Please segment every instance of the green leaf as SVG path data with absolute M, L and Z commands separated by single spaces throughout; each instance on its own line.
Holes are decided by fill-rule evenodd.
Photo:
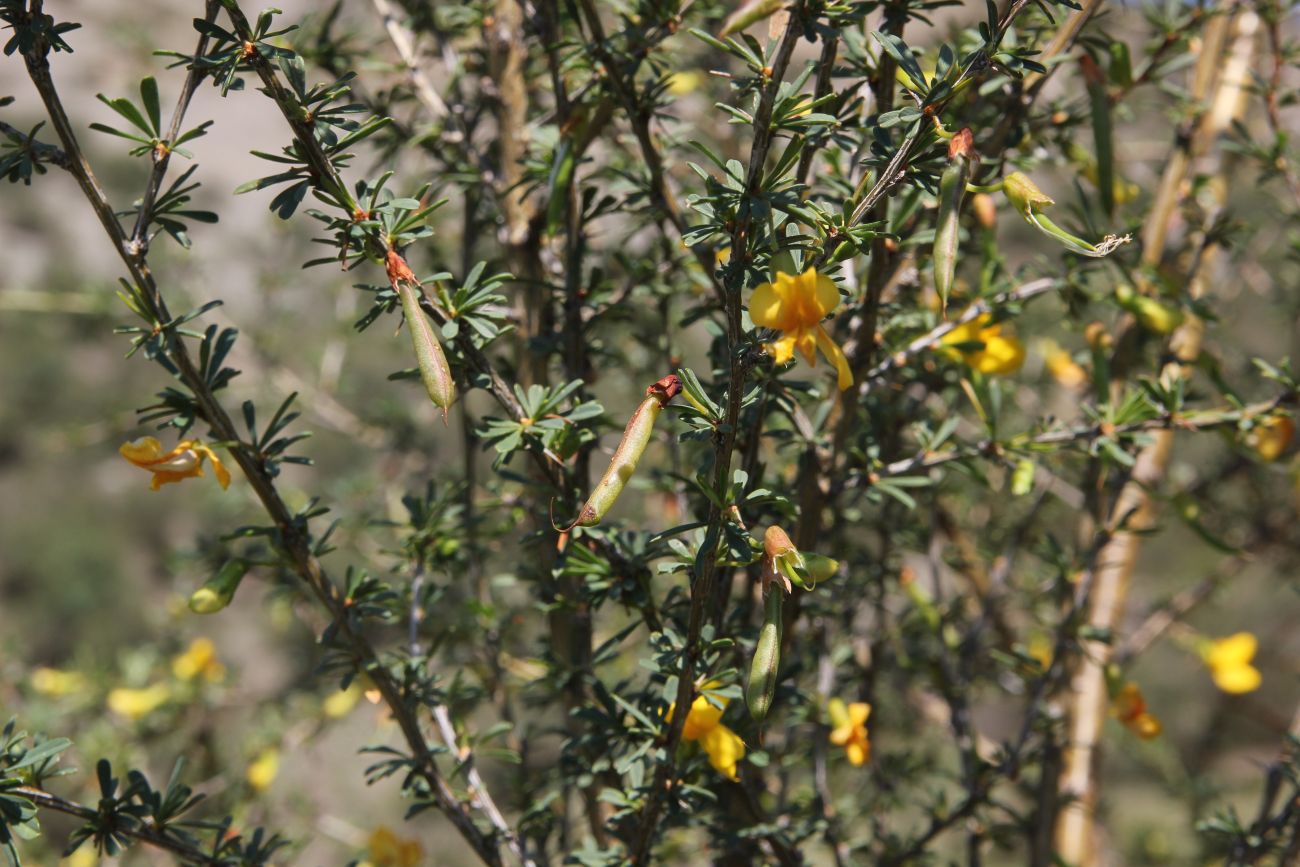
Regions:
M 156 80 L 150 76 L 142 80 L 140 86 L 141 97 L 150 121 L 153 133 L 161 136 L 162 122 L 158 87 Z

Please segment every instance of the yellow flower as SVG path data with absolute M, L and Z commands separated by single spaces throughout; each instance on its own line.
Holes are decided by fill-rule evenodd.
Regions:
M 107 697 L 107 705 L 110 710 L 131 720 L 137 720 L 146 716 L 166 703 L 171 697 L 170 688 L 165 684 L 155 684 L 148 687 L 138 689 L 132 688 L 117 688 L 110 691 Z
M 380 826 L 373 831 L 368 840 L 369 863 L 377 867 L 416 867 L 423 862 L 424 853 L 421 844 L 416 840 L 399 837 L 392 830 L 385 826 Z
M 761 284 L 754 291 L 749 304 L 750 315 L 755 325 L 780 331 L 783 336 L 766 347 L 778 365 L 788 362 L 797 348 L 811 366 L 815 366 L 818 348 L 837 369 L 839 390 L 846 390 L 854 381 L 847 358 L 820 323 L 827 316 L 833 313 L 840 303 L 839 292 L 831 279 L 810 268 L 797 276 L 782 272 L 777 273 L 774 282 Z
M 869 737 L 865 724 L 869 716 L 871 708 L 869 704 L 861 702 L 847 704 L 839 698 L 832 698 L 828 707 L 832 728 L 829 739 L 832 744 L 845 747 L 847 757 L 852 765 L 861 766 L 869 759 L 871 750 Z
M 1042 633 L 1036 633 L 1028 641 L 1027 654 L 1036 661 L 1041 669 L 1045 671 L 1050 667 L 1054 657 L 1054 645 L 1052 640 L 1046 635 Z
M 1049 339 L 1042 342 L 1042 348 L 1046 368 L 1050 375 L 1063 387 L 1069 389 L 1076 389 L 1088 383 L 1088 373 L 1074 360 L 1070 353 L 1054 341 Z
M 230 485 L 231 475 L 212 449 L 196 440 L 186 440 L 179 443 L 169 452 L 165 451 L 161 443 L 151 435 L 121 445 L 119 452 L 124 458 L 136 466 L 153 472 L 151 489 L 156 491 L 164 484 L 180 482 L 185 479 L 204 475 L 203 465 L 204 459 L 211 460 L 216 478 L 224 490 Z
M 41 667 L 32 672 L 30 684 L 33 690 L 39 694 L 50 697 L 61 697 L 84 691 L 87 686 L 86 678 L 80 672 L 62 670 L 46 667 Z
M 994 375 L 1009 375 L 1020 369 L 1025 357 L 1025 347 L 1015 336 L 1001 334 L 1001 324 L 990 325 L 991 314 L 985 313 L 974 319 L 957 326 L 941 338 L 941 350 L 951 358 L 963 361 L 972 368 L 982 373 Z M 961 344 L 983 343 L 983 349 L 957 349 Z
M 270 786 L 278 775 L 280 761 L 279 750 L 273 747 L 267 747 L 249 765 L 246 770 L 246 779 L 248 783 L 257 792 L 265 791 Z
M 336 719 L 341 718 L 349 714 L 358 702 L 363 693 L 362 687 L 359 681 L 353 680 L 345 690 L 338 690 L 325 699 L 322 704 L 322 709 L 326 717 Z
M 1295 425 L 1291 418 L 1285 415 L 1271 415 L 1261 421 L 1256 425 L 1249 438 L 1249 444 L 1261 459 L 1268 462 L 1276 461 L 1288 447 L 1295 431 Z
M 193 641 L 187 650 L 174 658 L 172 664 L 173 674 L 179 679 L 185 681 L 193 680 L 201 675 L 210 682 L 218 682 L 224 678 L 226 669 L 217 658 L 215 646 L 210 639 L 203 637 Z
M 1202 655 L 1216 685 L 1225 692 L 1235 694 L 1248 693 L 1258 688 L 1261 682 L 1261 673 L 1251 664 L 1257 649 L 1257 640 L 1251 633 L 1241 632 L 1230 636 L 1209 642 L 1202 650 Z
M 738 780 L 737 763 L 745 756 L 745 746 L 742 739 L 720 721 L 728 699 L 721 699 L 722 707 L 714 706 L 707 697 L 700 695 L 693 702 L 683 726 L 682 740 L 698 742 L 709 758 L 712 767 L 733 781 Z M 667 719 L 671 721 L 675 705 L 668 710 Z M 706 684 L 706 689 L 717 685 Z
M 1143 696 L 1137 684 L 1129 681 L 1120 690 L 1113 700 L 1114 711 L 1120 722 L 1144 740 L 1149 740 L 1161 735 L 1162 725 L 1156 717 L 1149 713 Z
M 671 74 L 666 80 L 666 90 L 674 96 L 683 96 L 693 92 L 699 88 L 706 77 L 698 71 L 685 71 Z

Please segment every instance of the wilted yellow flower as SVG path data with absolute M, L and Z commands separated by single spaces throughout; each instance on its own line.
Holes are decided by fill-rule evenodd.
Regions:
M 1251 664 L 1257 650 L 1257 641 L 1253 633 L 1241 632 L 1230 636 L 1208 642 L 1202 649 L 1202 655 L 1216 685 L 1225 692 L 1235 694 L 1251 692 L 1258 688 L 1262 679 L 1259 671 Z
M 280 757 L 278 749 L 274 747 L 268 747 L 260 752 L 256 758 L 249 765 L 246 770 L 246 779 L 249 785 L 256 791 L 261 792 L 269 788 L 279 773 Z
M 1054 341 L 1047 339 L 1042 342 L 1042 347 L 1045 365 L 1050 375 L 1062 386 L 1068 389 L 1076 389 L 1088 383 L 1088 373 L 1073 358 L 1070 353 Z
M 322 710 L 326 717 L 335 719 L 343 717 L 350 713 L 363 694 L 363 689 L 359 681 L 353 680 L 346 689 L 336 691 L 324 700 L 322 704 Z
M 666 81 L 666 88 L 669 93 L 675 96 L 683 96 L 693 92 L 699 88 L 705 79 L 704 75 L 697 71 L 684 71 L 670 74 Z
M 146 716 L 170 700 L 172 692 L 167 685 L 159 683 L 143 688 L 117 688 L 110 691 L 107 697 L 107 705 L 110 710 L 131 720 L 137 720 Z
M 756 325 L 781 331 L 781 338 L 765 347 L 779 365 L 791 360 L 796 347 L 811 366 L 815 366 L 817 349 L 836 367 L 839 390 L 846 390 L 854 381 L 847 358 L 820 323 L 840 305 L 840 295 L 833 281 L 811 267 L 798 276 L 779 271 L 773 282 L 759 285 L 754 291 L 749 304 L 750 317 Z
M 709 757 L 710 763 L 715 769 L 731 780 L 738 780 L 737 763 L 745 756 L 745 744 L 737 734 L 719 721 L 729 700 L 721 699 L 721 707 L 715 706 L 707 697 L 700 695 L 693 702 L 683 726 L 682 739 L 688 741 L 696 741 Z M 671 720 L 675 708 L 675 704 L 668 710 L 667 719 Z
M 187 650 L 175 657 L 172 662 L 172 672 L 179 680 L 190 681 L 202 675 L 208 682 L 218 682 L 224 678 L 226 670 L 223 664 L 217 659 L 215 646 L 211 640 L 204 636 L 193 641 Z
M 1009 375 L 1016 372 L 1022 366 L 1025 356 L 1024 346 L 1015 336 L 1002 334 L 1002 324 L 989 324 L 992 318 L 991 314 L 985 313 L 954 328 L 941 338 L 941 351 L 956 360 L 960 360 L 979 372 L 992 375 Z M 983 343 L 983 349 L 957 349 L 963 344 Z
M 1148 711 L 1144 698 L 1137 684 L 1129 681 L 1120 690 L 1113 700 L 1113 709 L 1120 722 L 1144 740 L 1149 740 L 1161 735 L 1162 725 L 1158 719 Z
M 871 746 L 865 723 L 869 716 L 871 708 L 869 704 L 861 702 L 847 704 L 839 698 L 832 698 L 828 707 L 832 728 L 829 739 L 832 744 L 845 747 L 847 757 L 852 765 L 861 766 L 870 758 Z
M 39 694 L 51 697 L 61 697 L 84 691 L 88 685 L 85 676 L 78 671 L 63 670 L 46 667 L 41 667 L 32 672 L 30 683 L 33 690 Z
M 399 837 L 392 830 L 385 826 L 379 826 L 371 834 L 368 841 L 368 863 L 376 867 L 416 867 L 423 862 L 424 855 L 422 847 L 417 840 Z
M 151 435 L 121 445 L 119 452 L 124 458 L 136 466 L 148 470 L 152 473 L 151 489 L 157 491 L 163 484 L 176 483 L 186 479 L 204 475 L 203 460 L 210 460 L 216 477 L 223 489 L 229 486 L 231 479 L 230 474 L 212 449 L 196 440 L 186 440 L 179 443 L 170 451 L 165 451 L 161 443 Z
M 1277 460 L 1284 452 L 1294 436 L 1295 426 L 1291 418 L 1285 415 L 1272 415 L 1258 422 L 1247 441 L 1262 460 L 1270 462 Z

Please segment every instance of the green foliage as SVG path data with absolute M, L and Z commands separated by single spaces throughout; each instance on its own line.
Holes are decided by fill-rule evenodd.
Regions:
M 50 67 L 79 25 L 54 21 L 38 0 L 0 0 L 0 13 L 51 122 L 1 127 L 0 175 L 27 186 L 51 164 L 72 174 L 123 267 L 124 353 L 155 363 L 156 392 L 136 421 L 185 440 L 148 469 L 180 514 L 203 466 L 230 468 L 248 495 L 197 525 L 198 608 L 244 630 L 257 630 L 255 586 L 298 616 L 294 645 L 309 661 L 288 693 L 314 693 L 309 667 L 340 691 L 307 707 L 288 703 L 255 740 L 284 745 L 332 717 L 328 701 L 368 694 L 393 723 L 365 744 L 364 783 L 401 791 L 412 827 L 437 827 L 489 865 L 676 863 L 698 850 L 723 863 L 796 863 L 1075 862 L 1100 836 L 1089 818 L 1120 821 L 1133 793 L 1105 788 L 1121 763 L 1093 768 L 1092 741 L 1115 743 L 1201 822 L 1177 856 L 1258 864 L 1295 846 L 1294 749 L 1269 766 L 1259 817 L 1243 821 L 1208 771 L 1169 743 L 1192 739 L 1141 653 L 1179 651 L 1201 667 L 1212 637 L 1183 622 L 1228 575 L 1212 574 L 1209 591 L 1132 559 L 1140 545 L 1195 544 L 1195 554 L 1294 561 L 1295 531 L 1258 504 L 1288 485 L 1269 465 L 1286 451 L 1300 387 L 1277 346 L 1243 345 L 1223 274 L 1294 273 L 1300 190 L 1282 108 L 1296 101 L 1283 72 L 1298 54 L 1281 29 L 1290 6 L 1115 9 L 1020 0 L 975 11 L 951 2 L 544 3 L 337 4 L 294 26 L 270 8 L 250 20 L 239 0 L 208 0 L 192 54 L 170 49 L 179 100 L 165 119 L 157 77 L 145 75 L 137 99 L 98 97 L 122 121 L 88 127 L 131 142 L 123 164 L 143 179 L 143 194 L 123 211 L 91 172 Z M 204 160 L 211 120 L 185 129 L 191 101 L 207 98 L 221 111 L 272 110 L 283 123 L 278 151 L 250 151 L 271 168 L 233 190 L 264 199 L 283 238 L 312 237 L 322 256 L 276 247 L 277 281 L 303 258 L 312 293 L 346 279 L 364 294 L 355 332 L 381 322 L 415 329 L 418 370 L 371 331 L 342 372 L 351 391 L 264 376 L 274 331 L 223 304 L 224 285 L 181 290 L 184 267 L 149 245 L 160 231 L 200 256 L 218 216 L 199 163 L 173 173 L 169 155 Z M 206 801 L 181 781 L 181 761 L 161 790 L 112 755 L 98 760 L 90 807 L 47 791 L 68 740 L 29 736 L 10 722 L 0 742 L 0 845 L 15 864 L 48 810 L 77 819 L 63 841 L 113 857 L 141 843 L 193 865 L 281 862 L 297 833 L 241 832 L 258 775 Z M 200 703 L 202 692 L 178 657 L 164 683 L 153 659 L 126 679 L 165 698 L 118 715 L 143 728 L 158 708 Z M 1148 748 L 1119 694 L 1142 677 L 1170 730 Z M 1287 241 L 1261 241 L 1259 213 L 1227 213 L 1242 177 L 1263 186 Z M 315 293 L 287 333 L 289 368 L 316 366 Z M 845 748 L 844 705 L 869 706 L 870 757 Z M 1222 72 L 1242 54 L 1274 63 L 1246 88 Z M 346 433 L 345 460 L 304 429 L 304 416 Z M 430 429 L 412 377 L 451 415 Z M 1125 146 L 1139 132 L 1169 151 L 1130 157 Z M 1131 593 L 1152 608 L 1137 630 L 1124 613 Z M 853 375 L 845 388 L 812 361 L 819 354 Z M 353 337 L 328 336 L 327 358 Z

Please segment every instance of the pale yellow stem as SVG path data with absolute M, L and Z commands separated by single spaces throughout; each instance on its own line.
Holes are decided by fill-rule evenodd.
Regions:
M 1243 110 L 1259 19 L 1252 11 L 1216 18 L 1209 22 L 1193 78 L 1192 95 L 1203 104 L 1214 94 L 1188 148 L 1177 148 L 1167 166 L 1152 210 L 1142 233 L 1144 263 L 1155 266 L 1163 257 L 1167 234 L 1193 160 L 1210 150 L 1216 139 Z M 1095 810 L 1098 796 L 1097 751 L 1109 702 L 1104 671 L 1112 656 L 1114 644 L 1085 641 L 1081 660 L 1071 682 L 1068 732 L 1059 787 L 1061 794 L 1075 798 L 1057 817 L 1056 852 L 1062 862 L 1077 867 L 1095 867 L 1100 863 L 1095 830 Z M 1131 576 L 1141 544 L 1141 531 L 1151 528 L 1155 510 L 1149 492 L 1163 480 L 1172 446 L 1173 431 L 1159 431 L 1139 455 L 1132 476 L 1114 505 L 1107 528 L 1115 534 L 1097 555 L 1088 620 L 1089 627 L 1113 634 L 1121 624 Z M 1189 376 L 1187 367 L 1200 353 L 1202 325 L 1194 316 L 1171 337 L 1171 347 L 1178 361 L 1166 368 L 1161 377 Z M 1205 173 L 1217 176 L 1221 172 L 1223 155 L 1217 151 Z M 1190 288 L 1193 298 L 1203 294 L 1205 287 L 1199 275 Z M 1212 189 L 1221 202 L 1227 186 L 1218 182 Z M 1203 261 L 1198 274 L 1205 274 L 1212 266 L 1212 261 Z M 1224 46 L 1236 31 L 1225 62 Z

